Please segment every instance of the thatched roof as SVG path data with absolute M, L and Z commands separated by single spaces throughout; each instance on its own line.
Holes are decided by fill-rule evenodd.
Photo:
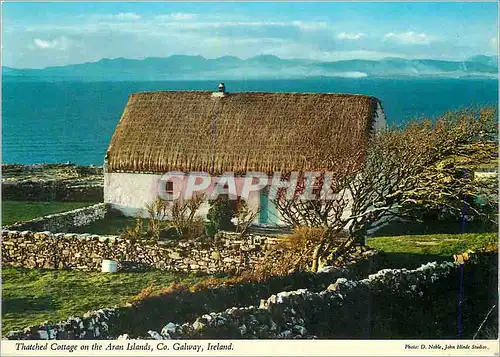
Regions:
M 163 91 L 132 94 L 111 140 L 107 156 L 107 167 L 109 172 L 126 171 L 141 172 L 196 171 L 211 172 L 213 162 L 214 174 L 231 171 L 241 175 L 249 171 L 259 171 L 267 173 L 297 171 L 330 171 L 343 162 L 354 157 L 361 159 L 372 127 L 377 98 L 359 95 L 304 93 L 266 93 L 254 92 L 229 94 L 225 97 L 213 98 L 212 92 L 196 91 Z M 213 140 L 213 126 L 214 112 L 216 116 L 216 127 L 215 144 Z

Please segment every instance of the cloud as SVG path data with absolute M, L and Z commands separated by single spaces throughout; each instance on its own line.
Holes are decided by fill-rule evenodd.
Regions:
M 164 21 L 188 21 L 196 19 L 198 16 L 198 14 L 190 13 L 169 13 L 171 14 L 166 14 L 155 16 L 156 21 L 157 20 Z
M 423 33 L 416 33 L 411 31 L 409 32 L 399 33 L 395 33 L 391 32 L 384 35 L 384 39 L 387 40 L 394 41 L 401 44 L 414 44 L 423 45 L 431 43 L 431 38 L 427 34 Z
M 348 72 L 344 72 L 334 73 L 330 74 L 330 75 L 347 78 L 363 78 L 368 77 L 368 74 L 364 72 L 356 71 L 352 71 Z
M 141 19 L 142 17 L 139 15 L 135 13 L 128 12 L 126 13 L 111 14 L 103 15 L 99 15 L 100 18 L 104 20 L 109 20 L 128 21 L 136 21 Z
M 362 33 L 350 33 L 342 32 L 337 35 L 337 38 L 344 40 L 355 40 L 359 39 L 364 36 L 366 36 L 366 34 Z
M 67 49 L 69 45 L 69 41 L 66 37 L 62 36 L 53 40 L 45 40 L 38 38 L 33 39 L 34 46 L 40 49 L 48 49 L 61 50 L 65 50 Z
M 55 40 L 53 41 L 47 41 L 36 38 L 34 41 L 35 45 L 39 48 L 54 48 L 57 46 L 57 42 Z
M 292 25 L 301 29 L 301 30 L 308 31 L 314 31 L 319 30 L 326 29 L 329 27 L 327 22 L 312 22 L 296 21 L 292 21 L 291 24 Z

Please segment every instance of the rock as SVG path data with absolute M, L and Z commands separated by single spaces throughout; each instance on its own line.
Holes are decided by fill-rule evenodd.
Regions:
M 172 259 L 178 260 L 182 259 L 182 258 L 178 252 L 173 252 L 169 254 L 169 257 Z
M 213 260 L 220 261 L 222 259 L 221 255 L 219 251 L 213 251 L 211 254 L 211 259 Z
M 277 335 L 277 338 L 284 339 L 289 339 L 293 337 L 293 332 L 290 330 L 285 330 Z
M 150 330 L 149 329 L 148 333 L 153 339 L 158 340 L 162 340 L 164 339 L 162 335 L 161 336 L 158 332 Z
M 296 332 L 300 334 L 302 336 L 306 335 L 307 331 L 305 327 L 300 325 L 295 325 L 293 328 L 294 332 Z
M 171 335 L 175 334 L 177 332 L 178 326 L 177 324 L 171 322 L 164 326 L 161 332 L 162 335 L 167 335 L 165 334 Z
M 248 330 L 245 324 L 242 324 L 242 325 L 238 327 L 238 329 L 240 333 L 241 336 L 244 336 L 247 332 Z
M 205 324 L 204 324 L 198 320 L 196 320 L 192 325 L 193 329 L 196 330 L 200 330 L 204 328 L 205 326 Z

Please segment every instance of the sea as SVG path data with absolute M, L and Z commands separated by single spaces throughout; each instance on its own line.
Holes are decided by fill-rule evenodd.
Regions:
M 136 92 L 158 90 L 216 90 L 219 81 L 215 81 L 97 82 L 23 82 L 4 79 L 2 83 L 2 163 L 28 164 L 69 162 L 84 165 L 102 165 L 109 142 L 130 94 Z M 328 92 L 362 94 L 380 98 L 390 125 L 401 125 L 411 120 L 434 119 L 449 111 L 470 107 L 489 106 L 498 106 L 498 83 L 497 79 L 407 78 L 394 79 L 366 78 L 316 78 L 293 80 L 244 80 L 224 81 L 229 92 L 255 91 L 278 92 Z

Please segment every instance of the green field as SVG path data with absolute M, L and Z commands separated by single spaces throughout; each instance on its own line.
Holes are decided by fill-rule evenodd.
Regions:
M 498 233 L 467 233 L 465 234 L 441 234 L 419 235 L 396 236 L 372 238 L 368 240 L 368 246 L 372 247 L 384 253 L 387 267 L 394 268 L 404 268 L 413 269 L 419 267 L 421 264 L 432 261 L 442 261 L 452 259 L 453 255 L 465 252 L 469 249 L 474 250 L 498 245 Z
M 145 287 L 151 287 L 155 290 L 168 287 L 174 280 L 191 286 L 205 278 L 159 271 L 136 273 L 127 273 L 107 274 L 96 272 L 91 273 L 67 270 L 59 271 L 45 271 L 5 267 L 2 270 L 3 292 L 2 321 L 3 321 L 2 332 L 5 333 L 11 330 L 25 327 L 33 323 L 48 320 L 57 321 L 65 319 L 71 315 L 81 315 L 87 311 L 127 303 Z M 405 267 L 416 266 L 429 261 L 452 259 L 452 255 L 470 249 L 476 249 L 497 243 L 497 233 L 485 233 L 483 234 L 466 234 L 458 235 L 448 234 L 417 236 L 379 237 L 368 240 L 369 245 L 385 253 L 387 267 Z
M 465 234 L 446 234 L 401 236 L 391 237 L 381 237 L 373 238 L 368 240 L 368 245 L 372 247 L 385 252 L 413 254 L 419 254 L 449 257 L 454 254 L 461 253 L 469 249 L 475 249 L 487 247 L 489 245 L 498 243 L 498 234 L 494 233 L 467 233 Z
M 71 210 L 95 204 L 91 202 L 45 202 L 11 201 L 2 201 L 2 226 L 9 225 L 17 222 L 29 220 L 47 215 Z
M 122 305 L 131 299 L 143 289 L 148 287 L 157 288 L 166 287 L 176 280 L 190 286 L 203 278 L 161 271 L 156 271 L 137 273 L 125 273 L 109 274 L 97 272 L 84 272 L 72 270 L 50 271 L 42 271 L 35 269 L 27 269 L 7 267 L 2 267 L 2 333 L 21 328 L 48 320 L 56 322 L 67 318 L 72 315 L 82 316 L 86 311 L 117 305 Z

